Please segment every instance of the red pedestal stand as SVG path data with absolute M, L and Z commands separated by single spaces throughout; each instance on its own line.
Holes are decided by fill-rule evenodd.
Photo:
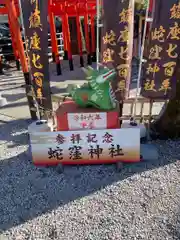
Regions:
M 140 162 L 140 133 L 139 129 L 128 128 L 124 129 L 120 129 L 118 114 L 115 110 L 106 112 L 91 108 L 81 108 L 71 101 L 69 102 L 63 102 L 56 112 L 57 124 L 57 132 L 34 132 L 30 134 L 32 154 L 34 164 L 39 166 L 58 165 L 58 171 L 61 171 L 63 165 L 99 164 L 116 163 L 118 169 L 121 169 L 123 162 Z
M 79 130 L 88 129 L 115 129 L 120 127 L 119 125 L 118 112 L 114 110 L 106 112 L 95 108 L 81 108 L 76 105 L 73 101 L 68 101 L 70 102 L 65 102 L 60 106 L 56 112 L 57 124 L 57 131 Z

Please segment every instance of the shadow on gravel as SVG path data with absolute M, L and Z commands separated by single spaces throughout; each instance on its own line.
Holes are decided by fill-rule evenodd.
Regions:
M 2 96 L 6 98 L 8 102 L 15 102 L 21 99 L 26 97 L 26 94 L 24 93 L 18 93 L 14 94 L 2 94 Z
M 12 86 L 19 84 L 19 83 L 14 82 L 16 83 L 10 83 L 6 81 L 0 81 L 0 87 L 2 88 L 2 86 L 10 86 L 14 85 Z M 7 83 L 2 83 L 2 82 L 6 82 Z M 2 90 L 3 92 L 3 89 L 1 89 Z
M 28 145 L 28 134 L 25 132 L 30 121 L 19 120 L 21 121 L 13 121 L 0 126 L 0 151 L 3 144 L 10 144 L 7 147 L 8 155 L 0 161 L 0 231 L 4 231 L 53 210 L 62 205 L 68 204 L 70 202 L 91 194 L 112 184 L 131 177 L 137 174 L 143 174 L 143 172 L 169 164 L 177 160 L 168 160 L 168 158 L 160 158 L 160 161 L 152 163 L 143 162 L 136 164 L 127 164 L 120 173 L 117 172 L 114 165 L 71 166 L 65 167 L 63 174 L 58 174 L 54 168 L 38 168 L 32 165 L 31 154 Z
M 24 78 L 24 77 L 20 75 L 21 76 L 12 76 L 14 75 L 9 76 L 3 75 L 4 77 L 1 76 L 1 82 L 0 83 L 6 83 L 6 84 L 10 81 L 11 84 L 9 85 L 13 85 L 14 83 L 14 86 L 17 82 L 17 80 L 23 80 Z
M 1 109 L 5 109 L 9 108 L 20 107 L 27 106 L 27 101 L 22 101 L 24 102 L 20 102 L 8 103 L 8 104 L 1 107 Z
M 51 86 L 51 90 L 52 94 L 62 94 L 67 92 L 66 88 L 58 88 L 54 86 Z
M 19 85 L 9 88 L 4 89 L 7 91 L 18 89 L 21 89 L 22 88 L 22 84 L 19 84 Z M 0 92 L 4 92 L 4 90 L 0 90 Z M 9 85 L 7 84 L 6 84 L 7 86 Z M 0 87 L 2 86 L 1 84 Z
M 176 239 L 179 240 L 180 238 L 180 214 L 178 213 L 175 217 L 174 222 L 175 220 L 176 224 L 175 226 L 174 224 L 170 222 L 166 224 L 167 228 L 167 231 L 169 234 L 170 235 L 176 240 Z

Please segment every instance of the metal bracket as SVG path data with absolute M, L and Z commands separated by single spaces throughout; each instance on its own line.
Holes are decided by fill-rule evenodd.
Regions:
M 99 28 L 103 27 L 103 24 L 98 24 L 97 27 Z
M 147 17 L 146 22 L 153 22 L 153 18 L 148 18 Z

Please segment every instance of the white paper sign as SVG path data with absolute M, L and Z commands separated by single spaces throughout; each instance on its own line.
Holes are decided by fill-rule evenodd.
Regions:
M 68 113 L 68 125 L 70 130 L 83 129 L 106 129 L 107 127 L 107 113 L 105 112 L 98 112 L 96 113 Z

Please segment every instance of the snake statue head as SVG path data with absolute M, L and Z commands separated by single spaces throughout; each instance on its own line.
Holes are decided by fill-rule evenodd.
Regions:
M 81 107 L 94 107 L 103 110 L 111 110 L 115 108 L 116 106 L 115 95 L 112 89 L 111 85 L 111 81 L 115 78 L 117 72 L 113 69 L 109 69 L 105 67 L 102 67 L 98 70 L 94 69 L 91 67 L 86 67 L 88 68 L 83 68 L 84 73 L 85 72 L 88 82 L 83 85 L 80 87 L 74 87 L 71 91 L 71 95 L 74 101 Z

